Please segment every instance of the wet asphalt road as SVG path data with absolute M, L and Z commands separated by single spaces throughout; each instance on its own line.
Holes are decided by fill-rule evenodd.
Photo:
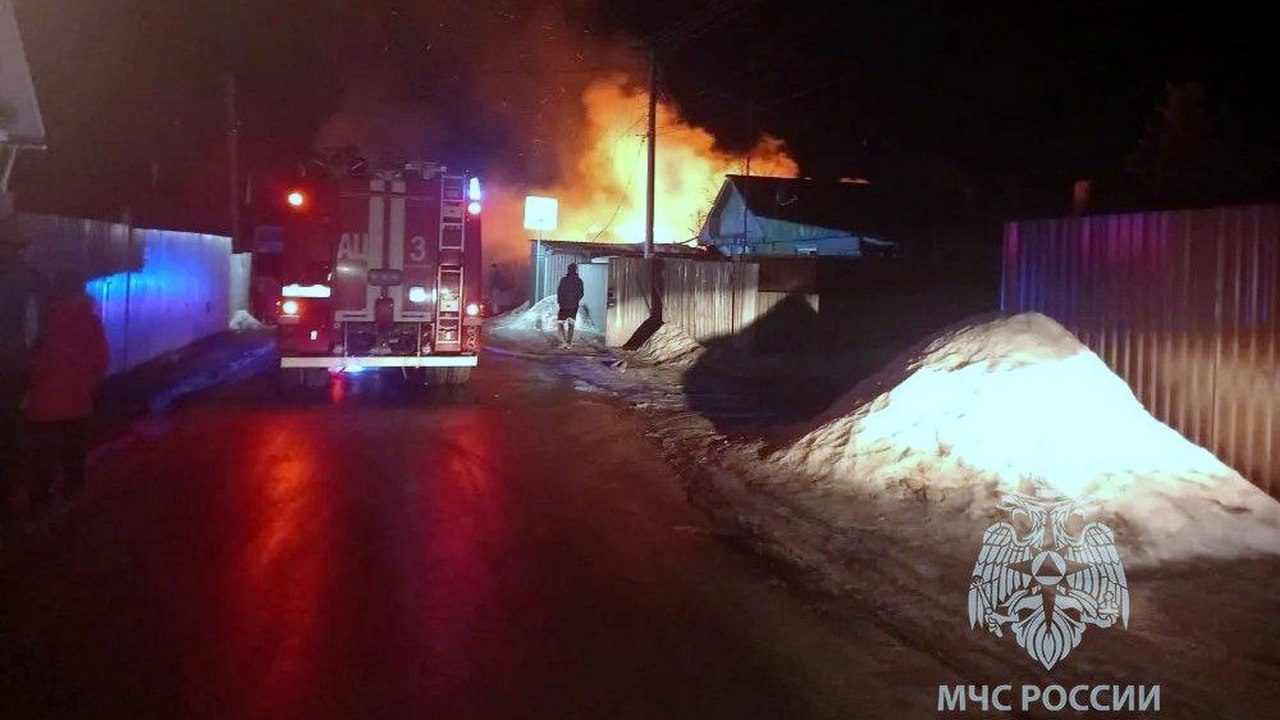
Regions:
M 5 544 L 0 717 L 107 718 L 835 718 L 932 716 L 937 683 L 956 681 L 930 657 L 898 643 L 850 607 L 833 614 L 827 604 L 777 579 L 775 570 L 710 533 L 634 413 L 603 396 L 577 391 L 550 366 L 513 358 L 487 357 L 466 391 L 406 397 L 358 385 L 303 399 L 278 399 L 264 377 L 246 381 L 144 422 L 97 454 L 86 495 L 56 517 Z

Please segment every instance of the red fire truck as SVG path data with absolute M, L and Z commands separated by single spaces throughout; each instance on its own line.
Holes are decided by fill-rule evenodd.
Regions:
M 465 384 L 481 350 L 481 191 L 479 178 L 429 162 L 410 162 L 387 170 L 367 171 L 362 166 L 306 179 L 288 190 L 281 265 L 282 285 L 276 313 L 281 381 L 288 386 L 326 384 L 330 375 L 392 368 L 428 384 Z

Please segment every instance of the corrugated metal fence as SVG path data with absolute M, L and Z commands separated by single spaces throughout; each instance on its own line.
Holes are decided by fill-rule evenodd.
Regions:
M 681 327 L 699 342 L 730 336 L 744 337 L 744 332 L 758 317 L 757 296 L 759 268 L 755 263 L 664 258 L 650 260 L 616 257 L 610 259 L 610 290 L 612 294 L 608 315 L 606 342 L 612 346 L 621 346 L 650 315 L 651 296 L 649 263 L 657 263 L 659 288 L 663 320 Z
M 1006 312 L 1039 311 L 1060 321 L 1123 377 L 1151 413 L 1214 453 L 1271 494 L 1280 497 L 1280 377 L 1277 372 L 1277 347 L 1280 336 L 1280 205 L 1261 205 L 1029 221 L 1006 224 L 1002 305 Z
M 25 260 L 47 274 L 61 268 L 73 268 L 90 277 L 104 276 L 117 272 L 140 269 L 143 259 L 143 246 L 135 232 L 126 224 L 57 216 L 22 213 L 17 216 L 19 226 L 31 243 L 24 253 Z
M 136 228 L 116 223 L 39 215 L 20 215 L 21 228 L 32 242 L 23 256 L 44 275 L 51 276 L 60 269 L 74 268 L 93 278 L 86 288 L 96 301 L 105 326 L 110 347 L 110 373 L 128 370 L 161 354 L 226 329 L 232 312 L 247 308 L 251 255 L 233 254 L 229 237 Z
M 606 344 L 611 347 L 622 347 L 651 314 L 651 276 L 647 260 L 630 258 L 611 258 L 609 266 L 609 289 L 610 297 L 606 327 Z
M 539 300 L 555 293 L 560 279 L 565 275 L 569 264 L 590 262 L 590 255 L 585 253 L 559 252 L 551 250 L 544 246 L 540 248 L 535 246 L 531 266 L 530 299 L 535 303 Z
M 686 260 L 666 258 L 661 260 L 663 320 L 677 324 L 698 342 L 739 334 L 756 320 L 759 265 L 746 262 Z

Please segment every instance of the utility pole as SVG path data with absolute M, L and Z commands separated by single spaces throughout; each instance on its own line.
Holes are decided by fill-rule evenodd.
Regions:
M 229 198 L 229 217 L 232 251 L 239 252 L 240 208 L 238 168 L 239 161 L 238 122 L 235 93 L 235 81 L 234 74 L 228 74 L 226 88 L 227 132 L 227 145 L 229 168 L 228 178 Z
M 657 74 L 656 45 L 651 44 L 649 50 L 649 85 L 648 108 L 647 147 L 646 213 L 644 252 L 644 259 L 653 258 L 654 232 L 655 184 L 655 158 L 657 91 Z
M 747 186 L 750 182 L 751 172 L 752 148 L 747 151 L 745 167 L 745 175 L 746 179 L 743 184 L 743 197 L 742 228 L 741 244 L 739 248 L 740 253 L 746 253 L 748 246 L 748 209 L 746 201 Z M 752 99 L 748 97 L 747 104 L 748 112 L 749 138 L 754 142 L 757 136 L 754 119 L 754 105 Z

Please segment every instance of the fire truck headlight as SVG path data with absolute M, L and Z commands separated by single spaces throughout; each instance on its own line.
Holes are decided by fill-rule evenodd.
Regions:
M 428 299 L 428 295 L 426 289 L 421 286 L 413 286 L 409 288 L 408 296 L 409 301 L 415 303 L 425 303 Z
M 479 305 L 476 303 L 469 303 L 466 308 L 466 312 L 468 316 L 476 316 L 479 312 Z
M 291 300 L 285 300 L 281 305 L 281 310 L 283 314 L 293 316 L 298 315 L 299 307 L 299 303 L 295 300 L 289 299 Z

